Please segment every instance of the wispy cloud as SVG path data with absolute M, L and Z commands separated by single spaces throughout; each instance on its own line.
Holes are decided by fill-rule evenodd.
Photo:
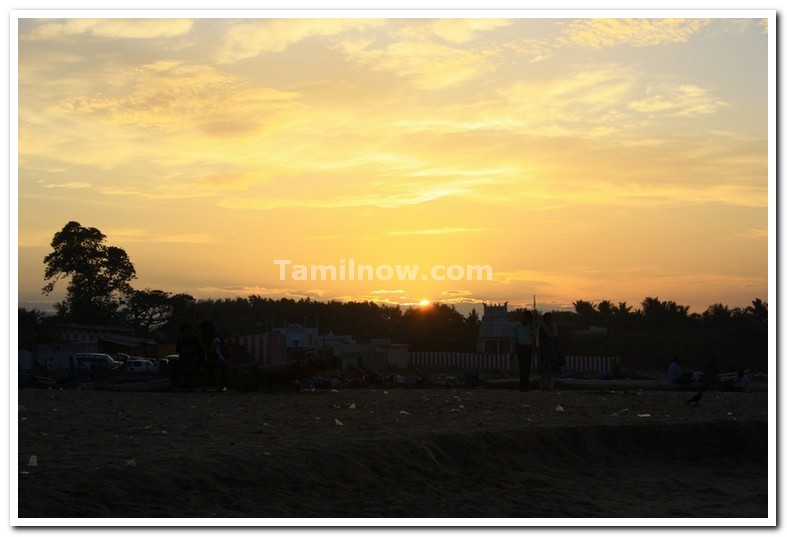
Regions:
M 131 126 L 160 133 L 175 133 L 182 136 L 192 132 L 216 136 L 235 136 L 249 133 L 280 117 L 281 112 L 289 108 L 299 94 L 293 92 L 251 86 L 242 78 L 219 71 L 209 66 L 188 64 L 175 61 L 159 61 L 116 75 L 125 81 L 117 80 L 116 95 L 99 94 L 70 97 L 60 102 L 55 112 L 68 116 L 80 116 L 127 128 Z
M 267 297 L 282 298 L 305 299 L 315 295 L 318 291 L 292 288 L 269 287 L 254 285 L 229 285 L 225 286 L 203 286 L 196 289 L 199 294 L 209 297 L 218 297 L 220 298 L 257 295 Z
M 109 18 L 97 19 L 75 18 L 48 21 L 37 25 L 27 31 L 20 32 L 20 39 L 25 41 L 48 40 L 55 40 L 79 36 L 114 39 L 154 39 L 167 38 L 184 35 L 190 31 L 194 21 L 186 19 L 169 19 L 165 18 L 157 19 L 147 18 L 137 19 Z
M 388 72 L 420 89 L 433 91 L 463 83 L 480 77 L 496 69 L 495 65 L 488 61 L 489 52 L 457 47 L 436 42 L 413 40 L 392 42 L 383 47 L 376 47 L 372 42 L 366 41 L 344 42 L 338 46 L 349 60 L 374 71 L 383 71 Z
M 443 227 L 441 228 L 422 229 L 412 230 L 399 230 L 389 231 L 389 235 L 398 236 L 425 235 L 444 235 L 451 234 L 474 235 L 481 235 L 486 234 L 491 231 L 489 228 L 474 228 L 452 227 Z
M 682 84 L 671 87 L 653 88 L 648 89 L 649 95 L 642 99 L 632 101 L 627 105 L 631 109 L 642 113 L 675 116 L 690 116 L 715 113 L 720 109 L 729 106 L 723 100 L 713 97 L 710 91 L 691 84 Z
M 321 198 L 310 197 L 307 193 L 295 195 L 285 198 L 280 197 L 274 198 L 263 196 L 258 198 L 248 197 L 227 197 L 219 201 L 219 206 L 230 209 L 262 209 L 303 207 L 304 208 L 347 208 L 370 207 L 393 208 L 420 204 L 459 194 L 464 190 L 454 187 L 438 187 L 416 192 L 408 192 L 355 195 L 344 195 Z
M 375 290 L 371 292 L 374 295 L 381 295 L 385 294 L 398 295 L 404 294 L 406 292 L 402 289 L 391 290 L 383 289 L 378 289 L 380 290 Z
M 111 238 L 111 242 L 120 244 L 127 243 L 156 243 L 179 244 L 208 244 L 216 242 L 216 238 L 209 234 L 203 233 L 184 232 L 180 233 L 163 233 L 142 228 L 108 228 L 104 231 L 108 238 Z
M 573 73 L 567 73 L 562 76 L 534 81 L 518 82 L 500 90 L 499 94 L 505 98 L 512 110 L 522 120 L 524 129 L 536 129 L 536 133 L 550 135 L 550 129 L 563 125 L 568 129 L 565 133 L 581 129 L 587 130 L 601 124 L 610 129 L 621 124 L 621 118 L 614 116 L 620 104 L 634 89 L 640 74 L 630 68 L 617 65 L 608 65 L 577 70 Z
M 98 188 L 100 193 L 109 196 L 127 196 L 155 200 L 177 200 L 214 197 L 222 193 L 229 193 L 245 189 L 253 180 L 249 171 L 232 171 L 210 174 L 190 182 L 177 182 L 170 179 L 159 184 L 148 185 L 144 184 L 125 184 L 111 185 Z
M 602 48 L 623 45 L 642 47 L 685 42 L 693 37 L 711 23 L 711 19 L 654 19 L 644 18 L 630 19 L 583 19 L 572 21 L 566 24 L 560 41 L 564 43 L 593 48 Z
M 764 241 L 768 239 L 768 230 L 759 228 L 751 228 L 749 229 L 743 230 L 733 236 L 733 238 L 738 239 L 744 239 L 751 240 Z
M 253 20 L 231 25 L 220 39 L 214 59 L 220 64 L 236 62 L 266 53 L 283 51 L 292 45 L 310 37 L 328 37 L 351 34 L 355 31 L 385 25 L 385 19 L 339 19 L 325 18 L 316 19 Z
M 78 189 L 86 189 L 91 188 L 91 184 L 87 182 L 79 181 L 72 181 L 61 183 L 51 183 L 40 181 L 40 187 L 48 189 L 65 189 L 69 190 Z
M 454 44 L 464 44 L 474 40 L 488 32 L 511 25 L 515 21 L 511 19 L 474 18 L 445 18 L 445 19 L 417 21 L 396 32 L 397 37 L 407 40 L 432 41 L 435 37 Z

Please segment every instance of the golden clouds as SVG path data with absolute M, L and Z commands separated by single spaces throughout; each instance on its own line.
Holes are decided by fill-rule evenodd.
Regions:
M 397 31 L 397 36 L 404 40 L 430 41 L 436 37 L 445 41 L 455 44 L 463 44 L 469 42 L 486 33 L 511 25 L 514 21 L 510 19 L 476 18 L 448 18 L 435 20 L 413 21 L 403 28 Z
M 608 129 L 622 124 L 615 116 L 625 98 L 635 89 L 639 74 L 629 68 L 618 66 L 605 66 L 590 70 L 584 69 L 558 77 L 529 82 L 519 82 L 500 90 L 500 95 L 506 98 L 513 110 L 521 115 L 525 128 L 538 130 L 547 126 L 554 133 L 555 124 L 560 124 L 577 134 L 602 122 Z M 557 131 L 560 136 L 567 131 Z M 549 135 L 550 131 L 543 132 Z
M 678 116 L 689 116 L 703 114 L 711 114 L 728 105 L 724 100 L 713 97 L 709 91 L 692 84 L 680 84 L 672 87 L 663 87 L 658 90 L 649 89 L 647 97 L 632 101 L 628 105 L 632 110 L 649 114 L 655 113 Z
M 383 48 L 373 48 L 367 45 L 359 45 L 356 41 L 343 49 L 349 60 L 372 70 L 389 72 L 422 90 L 435 90 L 469 81 L 479 77 L 493 69 L 487 61 L 487 55 L 482 52 L 465 50 L 437 43 L 418 41 L 403 41 L 393 43 Z
M 401 189 L 397 188 L 387 191 L 382 191 L 373 188 L 363 193 L 355 194 L 333 194 L 317 197 L 307 192 L 294 192 L 287 197 L 260 195 L 261 196 L 225 197 L 219 202 L 220 206 L 226 209 L 255 209 L 260 210 L 278 208 L 299 208 L 344 209 L 368 207 L 391 208 L 420 204 L 459 194 L 463 189 L 453 186 L 425 186 L 420 188 L 410 189 Z
M 563 42 L 586 47 L 597 48 L 625 45 L 640 47 L 686 42 L 710 23 L 710 19 L 583 19 L 570 22 L 565 27 L 562 38 Z
M 138 19 L 112 18 L 88 19 L 61 19 L 44 22 L 27 32 L 20 32 L 20 39 L 27 41 L 57 40 L 83 36 L 88 37 L 111 39 L 154 39 L 169 38 L 184 35 L 192 29 L 193 21 L 186 19 L 154 19 L 150 18 Z
M 215 56 L 215 61 L 220 64 L 230 63 L 256 57 L 261 54 L 283 51 L 292 45 L 310 37 L 332 37 L 380 26 L 386 23 L 384 19 L 292 19 L 237 21 L 221 38 Z
M 62 183 L 51 183 L 47 182 L 39 181 L 40 186 L 44 188 L 51 189 L 65 189 L 70 190 L 91 188 L 90 183 L 82 181 L 70 181 Z
M 64 114 L 96 118 L 113 125 L 183 135 L 191 131 L 198 131 L 209 135 L 222 136 L 246 134 L 258 128 L 287 107 L 298 94 L 268 88 L 252 87 L 242 78 L 224 73 L 206 65 L 188 65 L 174 61 L 161 61 L 130 69 L 120 76 L 126 79 L 126 84 L 119 84 L 115 95 L 89 95 L 66 98 L 59 103 L 59 111 Z

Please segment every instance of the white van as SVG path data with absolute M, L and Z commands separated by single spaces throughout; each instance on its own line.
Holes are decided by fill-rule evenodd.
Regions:
M 114 360 L 108 354 L 96 353 L 80 353 L 75 355 L 74 354 L 75 367 L 81 369 L 91 369 L 95 368 L 108 369 L 116 369 L 122 364 Z

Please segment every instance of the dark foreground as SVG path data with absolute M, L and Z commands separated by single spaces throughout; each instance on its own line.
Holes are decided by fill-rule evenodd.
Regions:
M 585 391 L 533 392 L 475 389 L 369 389 L 275 393 L 130 393 L 71 390 L 22 389 L 19 394 L 18 439 L 18 517 L 23 518 L 255 518 L 250 524 L 265 525 L 267 518 L 323 518 L 481 518 L 496 517 L 519 518 L 524 526 L 530 518 L 651 518 L 763 518 L 768 516 L 768 393 L 706 393 L 697 408 L 683 403 L 691 395 L 684 392 Z

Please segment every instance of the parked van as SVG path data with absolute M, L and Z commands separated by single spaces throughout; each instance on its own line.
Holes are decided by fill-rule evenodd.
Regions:
M 81 369 L 91 369 L 95 368 L 110 369 L 116 369 L 122 364 L 114 360 L 109 355 L 100 353 L 79 353 L 74 356 L 75 366 Z

